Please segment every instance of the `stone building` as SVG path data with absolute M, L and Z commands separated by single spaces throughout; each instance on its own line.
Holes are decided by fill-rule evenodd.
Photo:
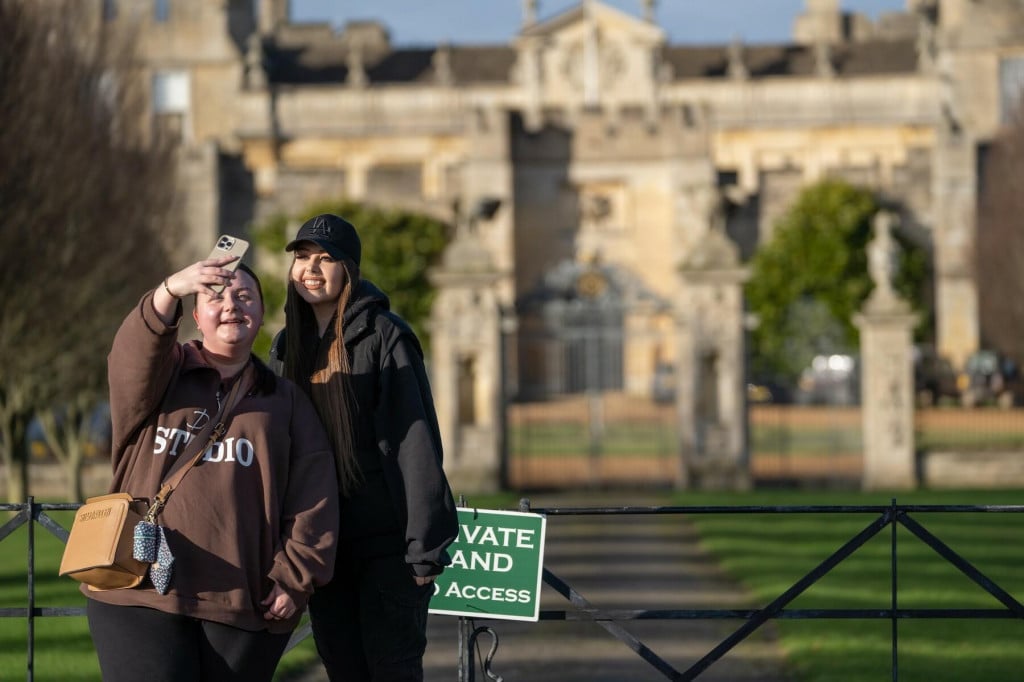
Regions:
M 451 352 L 433 360 L 440 381 L 478 408 L 440 404 L 447 438 L 468 422 L 478 431 L 470 440 L 494 438 L 492 405 L 504 382 L 521 396 L 591 389 L 647 394 L 661 367 L 676 367 L 679 376 L 705 361 L 682 352 L 732 339 L 733 351 L 706 357 L 735 357 L 736 330 L 716 332 L 715 311 L 729 292 L 682 298 L 684 264 L 726 235 L 735 248 L 726 280 L 739 287 L 739 264 L 770 236 L 773 223 L 806 184 L 835 175 L 882 192 L 934 257 L 936 344 L 957 364 L 979 345 L 977 293 L 972 268 L 979 159 L 1016 104 L 1024 79 L 1024 5 L 1018 0 L 907 0 L 906 11 L 871 20 L 842 12 L 838 0 L 807 0 L 786 45 L 672 45 L 655 19 L 655 0 L 638 0 L 636 16 L 587 0 L 555 16 L 543 16 L 536 0 L 524 0 L 521 26 L 509 45 L 392 46 L 386 25 L 357 22 L 336 31 L 326 24 L 291 24 L 288 0 L 103 0 L 98 20 L 131 24 L 144 38 L 155 121 L 183 144 L 182 182 L 195 244 L 205 244 L 219 231 L 239 231 L 275 211 L 297 211 L 315 199 L 340 197 L 424 211 L 461 226 L 463 260 L 451 254 L 438 276 L 459 314 L 505 326 L 502 334 L 484 334 L 488 344 L 512 343 L 513 372 L 500 382 L 480 359 L 498 357 L 493 346 L 479 352 L 451 335 L 480 333 L 448 318 L 436 321 L 434 346 Z M 558 354 L 545 341 L 560 339 Z

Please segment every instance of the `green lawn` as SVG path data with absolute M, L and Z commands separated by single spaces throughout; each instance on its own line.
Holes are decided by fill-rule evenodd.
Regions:
M 35 619 L 35 679 L 68 682 L 98 682 L 100 678 L 98 663 L 89 636 L 85 617 L 70 616 L 66 617 L 39 617 Z M 35 591 L 37 607 L 85 606 L 85 599 L 78 591 L 78 582 L 57 576 L 63 544 L 37 523 L 35 530 Z M 0 543 L 0 608 L 24 608 L 27 604 L 27 526 L 23 526 Z M 23 618 L 0 618 L 0 680 L 27 679 L 27 621 Z M 278 679 L 283 680 L 306 668 L 317 658 L 312 639 L 308 638 L 285 655 L 278 670 Z M 66 528 L 71 528 L 71 512 L 48 512 Z M 10 514 L 0 514 L 0 524 L 5 523 Z
M 760 606 L 770 602 L 871 522 L 874 516 L 863 514 L 691 514 L 706 547 L 716 555 L 726 570 L 750 588 Z M 907 620 L 898 623 L 899 679 L 905 682 L 1003 682 L 1024 668 L 1024 624 L 1019 620 Z M 891 678 L 891 623 L 886 620 L 779 620 L 782 643 L 797 682 L 874 682 Z M 913 517 L 1019 600 L 1024 598 L 1024 515 L 1005 513 L 915 513 Z M 898 534 L 899 606 L 906 608 L 999 608 L 999 603 L 902 528 Z M 795 600 L 789 608 L 888 608 L 890 597 L 890 532 L 888 528 Z M 36 618 L 36 680 L 98 681 L 98 669 L 83 617 Z M 762 491 L 746 494 L 676 493 L 664 503 L 699 506 L 887 505 L 893 495 L 846 492 Z M 61 543 L 36 526 L 36 598 L 38 606 L 83 605 L 74 582 L 56 576 Z M 25 577 L 27 537 L 24 527 L 4 540 L 0 555 L 0 607 L 24 607 L 28 597 Z M 0 619 L 0 679 L 24 679 L 26 672 L 26 620 L 18 618 Z M 900 504 L 1024 504 L 1024 491 L 898 493 Z M 316 659 L 309 639 L 284 658 L 278 677 L 283 680 Z M 514 510 L 517 495 L 471 501 L 475 506 Z M 53 513 L 67 527 L 68 513 Z
M 718 557 L 726 570 L 753 591 L 759 607 L 768 604 L 869 524 L 877 516 L 860 514 L 758 514 L 754 515 L 692 515 L 706 547 Z M 937 682 L 994 682 L 1015 679 L 1024 667 L 1024 622 L 1011 619 L 904 620 L 898 623 L 899 680 Z M 889 620 L 779 620 L 783 648 L 799 682 L 863 682 L 892 679 L 892 628 Z M 1024 546 L 1019 541 L 1024 531 L 1024 513 L 924 513 L 910 515 L 1018 600 L 1024 600 Z M 898 603 L 901 608 L 994 609 L 1002 605 L 901 526 L 897 533 Z M 889 526 L 790 604 L 791 609 L 884 609 L 890 607 L 891 531 Z M 893 495 L 828 492 L 759 492 L 739 497 L 690 493 L 677 495 L 679 505 L 887 505 Z M 1024 491 L 898 493 L 899 504 L 948 505 L 1024 504 Z

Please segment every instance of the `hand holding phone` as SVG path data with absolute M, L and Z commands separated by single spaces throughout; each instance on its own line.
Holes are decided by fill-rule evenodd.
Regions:
M 227 256 L 238 256 L 235 260 L 223 266 L 226 269 L 234 271 L 241 261 L 248 248 L 249 244 L 246 240 L 229 235 L 221 235 L 218 239 L 208 258 L 219 258 Z M 209 287 L 219 293 L 223 290 L 224 285 L 213 285 Z

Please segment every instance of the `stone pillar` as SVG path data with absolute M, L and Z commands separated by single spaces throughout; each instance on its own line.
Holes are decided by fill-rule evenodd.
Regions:
M 862 487 L 867 490 L 886 489 L 913 489 L 917 484 L 914 449 L 913 404 L 912 330 L 917 320 L 906 301 L 902 300 L 892 288 L 896 259 L 896 250 L 890 234 L 890 216 L 883 212 L 877 215 L 874 222 L 875 236 L 869 247 L 869 270 L 876 286 L 855 321 L 860 330 L 863 433 L 863 470 Z
M 504 443 L 501 310 L 499 288 L 505 274 L 499 271 L 467 218 L 445 253 L 441 265 L 430 273 L 430 280 L 438 290 L 431 316 L 431 381 L 445 452 L 445 468 L 455 494 L 496 491 L 501 486 L 503 473 L 502 450 Z
M 968 356 L 979 348 L 980 340 L 977 284 L 974 275 L 974 255 L 977 201 L 977 168 L 976 139 L 965 127 L 966 123 L 952 75 L 947 74 L 942 77 L 942 123 L 938 126 L 934 157 L 932 188 L 934 197 L 932 222 L 934 235 L 936 344 L 940 354 L 949 358 L 955 366 L 962 367 Z M 944 63 L 943 69 L 947 71 L 952 67 Z
M 745 490 L 751 486 L 746 423 L 743 284 L 750 273 L 740 265 L 738 250 L 721 229 L 713 228 L 706 233 L 680 269 L 683 284 L 676 299 L 678 351 L 677 374 L 677 408 L 680 439 L 680 462 L 676 486 L 706 489 Z

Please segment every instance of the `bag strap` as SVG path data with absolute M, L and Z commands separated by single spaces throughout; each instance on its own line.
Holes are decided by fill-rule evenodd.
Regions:
M 218 413 L 189 444 L 182 456 L 183 461 L 191 454 L 191 460 L 174 472 L 163 484 L 153 500 L 144 518 L 148 522 L 153 523 L 170 496 L 186 475 L 203 457 L 207 448 L 223 436 L 226 431 L 225 422 L 244 394 L 243 385 L 248 383 L 247 379 L 251 365 L 250 361 L 228 394 Z M 191 450 L 193 446 L 197 446 L 193 454 Z

